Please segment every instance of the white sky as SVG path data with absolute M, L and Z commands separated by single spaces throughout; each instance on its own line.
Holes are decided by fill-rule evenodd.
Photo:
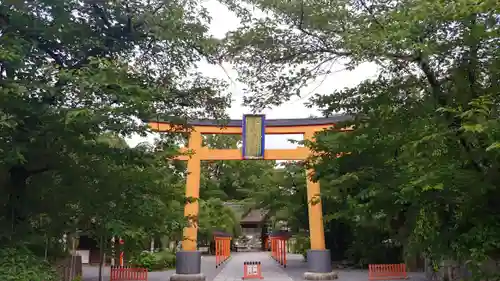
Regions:
M 303 90 L 302 97 L 298 97 L 278 107 L 266 110 L 261 113 L 266 115 L 266 119 L 306 118 L 312 116 L 320 117 L 320 113 L 316 110 L 305 107 L 304 104 L 308 99 L 311 94 L 318 93 L 328 94 L 337 89 L 355 86 L 367 78 L 374 77 L 377 72 L 377 66 L 374 64 L 364 64 L 352 71 L 339 71 L 331 75 L 321 83 L 313 83 Z M 242 85 L 236 82 L 237 74 L 228 63 L 224 63 L 223 67 L 211 65 L 207 63 L 199 63 L 198 70 L 209 77 L 224 79 L 230 84 L 228 90 L 231 94 L 233 99 L 231 107 L 228 112 L 231 119 L 241 119 L 244 113 L 250 113 L 249 109 L 242 106 Z M 236 29 L 239 25 L 239 21 L 233 13 L 227 10 L 225 6 L 219 3 L 215 0 L 204 0 L 204 5 L 209 11 L 212 16 L 212 22 L 210 28 L 210 32 L 215 36 L 222 39 L 228 31 Z M 290 139 L 301 140 L 301 136 L 289 135 L 268 135 L 266 138 L 266 148 L 275 149 L 293 148 L 298 145 L 287 142 Z M 154 136 L 143 138 L 139 136 L 134 136 L 127 140 L 129 146 L 134 146 L 141 142 L 154 140 Z M 339 64 L 333 66 L 333 70 L 338 69 L 342 69 L 343 65 Z

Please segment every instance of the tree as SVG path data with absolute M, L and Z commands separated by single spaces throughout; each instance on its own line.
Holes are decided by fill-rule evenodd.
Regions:
M 206 200 L 201 200 L 200 206 L 199 227 L 199 231 L 200 241 L 205 242 L 209 242 L 213 240 L 213 233 L 219 231 L 225 232 L 235 237 L 239 236 L 241 233 L 241 229 L 239 223 L 239 218 L 237 218 L 233 210 L 229 207 L 224 205 L 222 200 L 215 198 L 211 198 Z
M 249 0 L 223 1 L 242 18 L 242 27 L 228 35 L 223 47 L 224 53 L 238 69 L 242 81 L 248 85 L 246 102 L 258 108 L 279 104 L 297 94 L 304 85 L 329 73 L 331 62 L 342 61 L 349 70 L 364 62 L 377 63 L 382 71 L 376 79 L 365 81 L 358 86 L 313 98 L 311 105 L 319 106 L 326 116 L 339 112 L 350 115 L 353 120 L 337 125 L 352 127 L 355 131 L 343 133 L 333 130 L 319 134 L 316 143 L 308 145 L 318 152 L 317 177 L 329 182 L 323 196 L 343 199 L 347 206 L 333 215 L 346 218 L 359 225 L 379 225 L 408 249 L 413 248 L 435 258 L 453 259 L 478 265 L 487 258 L 496 258 L 499 248 L 498 233 L 498 192 L 499 86 L 498 13 L 494 1 L 389 1 L 337 0 L 328 2 Z M 255 6 L 267 14 L 260 18 L 252 17 L 250 11 Z
M 208 116 L 220 118 L 229 99 L 221 91 L 225 85 L 219 81 L 203 77 L 191 69 L 200 60 L 209 57 L 214 51 L 212 38 L 207 35 L 208 15 L 195 1 L 162 1 L 134 2 L 52 1 L 40 0 L 29 2 L 7 1 L 0 6 L 0 97 L 2 104 L 0 115 L 0 172 L 1 188 L 0 245 L 17 249 L 16 242 L 32 244 L 46 235 L 55 240 L 65 231 L 79 229 L 94 229 L 97 236 L 103 235 L 105 231 L 120 232 L 131 237 L 180 228 L 175 223 L 179 218 L 178 177 L 176 167 L 167 163 L 166 158 L 172 156 L 176 147 L 170 141 L 162 144 L 163 153 L 125 147 L 121 137 L 136 133 L 144 135 L 149 129 L 136 118 L 155 118 L 159 116 L 172 116 L 179 119 Z M 45 274 L 30 276 L 29 280 L 50 280 Z M 21 277 L 4 276 L 3 280 L 28 280 Z
M 249 208 L 256 207 L 249 203 L 253 199 L 252 192 L 259 190 L 267 190 L 272 187 L 271 179 L 273 175 L 274 167 L 274 161 L 238 161 L 209 161 L 202 163 L 200 195 L 200 199 L 201 203 L 200 207 L 199 228 L 201 240 L 210 240 L 212 231 L 225 231 L 238 237 L 241 233 L 238 215 L 229 207 L 223 204 L 229 202 L 244 204 L 246 213 Z M 236 149 L 241 139 L 239 136 L 227 135 L 208 135 L 203 144 L 214 149 Z
M 208 161 L 203 163 L 202 170 L 202 175 L 201 198 L 217 198 L 229 201 L 243 201 L 251 196 L 251 192 L 258 190 L 265 190 L 273 183 L 269 180 L 273 177 L 275 161 L 245 161 L 235 160 L 233 161 Z M 214 135 L 206 138 L 206 145 L 212 148 L 223 149 L 236 149 L 241 138 L 238 136 Z
M 286 162 L 275 168 L 271 179 L 268 186 L 264 188 L 258 187 L 251 192 L 252 196 L 249 199 L 252 208 L 259 208 L 267 210 L 270 218 L 275 221 L 285 220 L 293 232 L 297 232 L 308 229 L 307 203 L 306 188 L 306 175 L 304 166 L 300 163 L 294 162 Z

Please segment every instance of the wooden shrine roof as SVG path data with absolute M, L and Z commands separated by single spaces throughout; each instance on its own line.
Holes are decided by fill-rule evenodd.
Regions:
M 226 232 L 220 231 L 213 231 L 212 234 L 214 237 L 232 237 L 232 234 Z
M 262 209 L 254 209 L 249 212 L 244 216 L 241 218 L 240 223 L 260 223 L 265 221 L 266 219 L 267 213 L 268 212 Z

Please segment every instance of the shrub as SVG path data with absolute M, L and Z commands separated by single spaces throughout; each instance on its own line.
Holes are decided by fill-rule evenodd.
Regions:
M 147 251 L 144 251 L 140 253 L 138 257 L 135 258 L 132 262 L 134 265 L 139 267 L 146 268 L 149 270 L 147 271 L 152 271 L 154 266 L 156 263 L 156 259 L 154 254 Z
M 295 246 L 295 253 L 304 255 L 303 256 L 305 261 L 307 261 L 307 250 L 308 250 L 310 245 L 310 241 L 309 237 L 302 235 L 296 235 L 295 237 L 296 241 Z
M 0 280 L 5 281 L 30 281 L 37 280 L 54 281 L 58 280 L 57 274 L 51 266 L 41 258 L 35 255 L 23 245 L 14 247 L 8 247 L 0 249 Z
M 176 258 L 174 253 L 165 250 L 160 252 L 155 253 L 151 253 L 147 251 L 142 252 L 139 256 L 131 261 L 134 266 L 146 268 L 150 271 L 156 271 L 173 268 L 175 267 Z
M 156 270 L 163 269 L 168 269 L 175 268 L 176 258 L 176 254 L 170 251 L 164 250 L 163 251 L 156 253 L 155 254 L 157 262 L 158 269 Z

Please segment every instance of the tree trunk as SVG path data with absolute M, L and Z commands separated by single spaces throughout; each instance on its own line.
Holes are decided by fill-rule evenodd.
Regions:
M 48 253 L 49 239 L 45 233 L 45 243 L 44 258 L 46 262 L 48 259 Z
M 100 236 L 100 244 L 99 248 L 100 254 L 99 253 L 100 258 L 99 267 L 98 279 L 99 281 L 103 281 L 103 274 L 102 274 L 104 262 L 104 253 L 105 255 L 104 246 L 104 237 L 102 236 Z
M 169 237 L 165 235 L 160 238 L 161 250 L 171 249 L 170 248 L 170 239 Z
M 27 180 L 30 174 L 25 167 L 21 166 L 14 166 L 9 169 L 9 174 L 8 195 L 9 199 L 7 207 L 7 214 L 6 218 L 10 221 L 12 234 L 16 232 L 16 231 L 22 223 L 26 221 L 26 214 L 23 209 L 25 198 L 26 198 Z M 16 238 L 20 238 L 17 235 Z

